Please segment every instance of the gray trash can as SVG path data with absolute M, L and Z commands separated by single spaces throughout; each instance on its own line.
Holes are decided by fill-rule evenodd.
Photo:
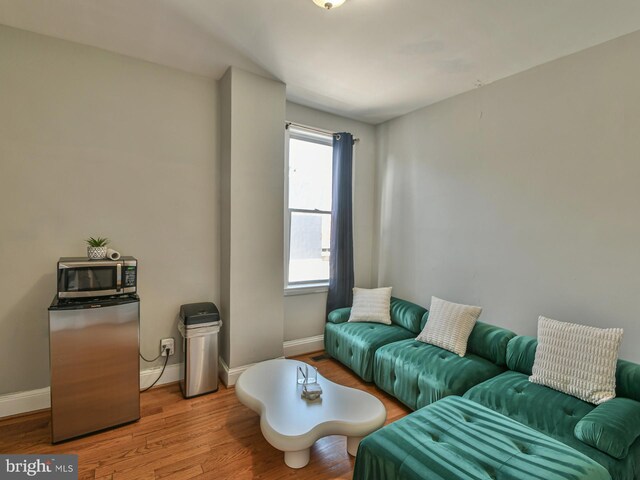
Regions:
M 208 302 L 182 305 L 180 309 L 180 319 L 178 328 L 183 338 L 184 369 L 180 385 L 184 397 L 188 398 L 216 391 L 218 387 L 218 336 L 221 324 L 219 312 L 215 304 Z

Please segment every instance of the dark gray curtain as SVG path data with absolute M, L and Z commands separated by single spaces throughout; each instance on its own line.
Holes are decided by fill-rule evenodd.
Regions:
M 350 133 L 342 132 L 334 135 L 333 142 L 332 204 L 330 250 L 330 276 L 327 300 L 327 314 L 334 309 L 351 306 L 352 302 L 352 290 L 354 286 L 353 241 L 352 216 L 352 176 L 353 138 Z

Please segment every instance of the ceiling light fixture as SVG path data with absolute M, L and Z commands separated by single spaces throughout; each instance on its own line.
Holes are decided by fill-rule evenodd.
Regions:
M 318 6 L 324 9 L 329 10 L 333 8 L 336 8 L 342 5 L 347 0 L 313 0 L 314 3 Z

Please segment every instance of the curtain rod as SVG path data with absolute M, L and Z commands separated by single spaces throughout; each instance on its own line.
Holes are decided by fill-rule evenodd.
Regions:
M 285 129 L 288 129 L 290 125 L 291 126 L 298 127 L 298 128 L 315 132 L 327 135 L 337 135 L 337 132 L 333 132 L 328 130 L 321 129 L 293 122 L 285 122 Z M 361 139 L 357 138 L 352 139 L 354 142 L 358 142 Z

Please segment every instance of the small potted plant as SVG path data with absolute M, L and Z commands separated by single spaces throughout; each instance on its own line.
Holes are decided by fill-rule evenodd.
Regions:
M 86 241 L 88 245 L 87 250 L 87 255 L 89 259 L 94 260 L 102 259 L 106 258 L 107 254 L 107 246 L 109 242 L 109 238 L 96 237 L 98 238 L 89 237 Z

